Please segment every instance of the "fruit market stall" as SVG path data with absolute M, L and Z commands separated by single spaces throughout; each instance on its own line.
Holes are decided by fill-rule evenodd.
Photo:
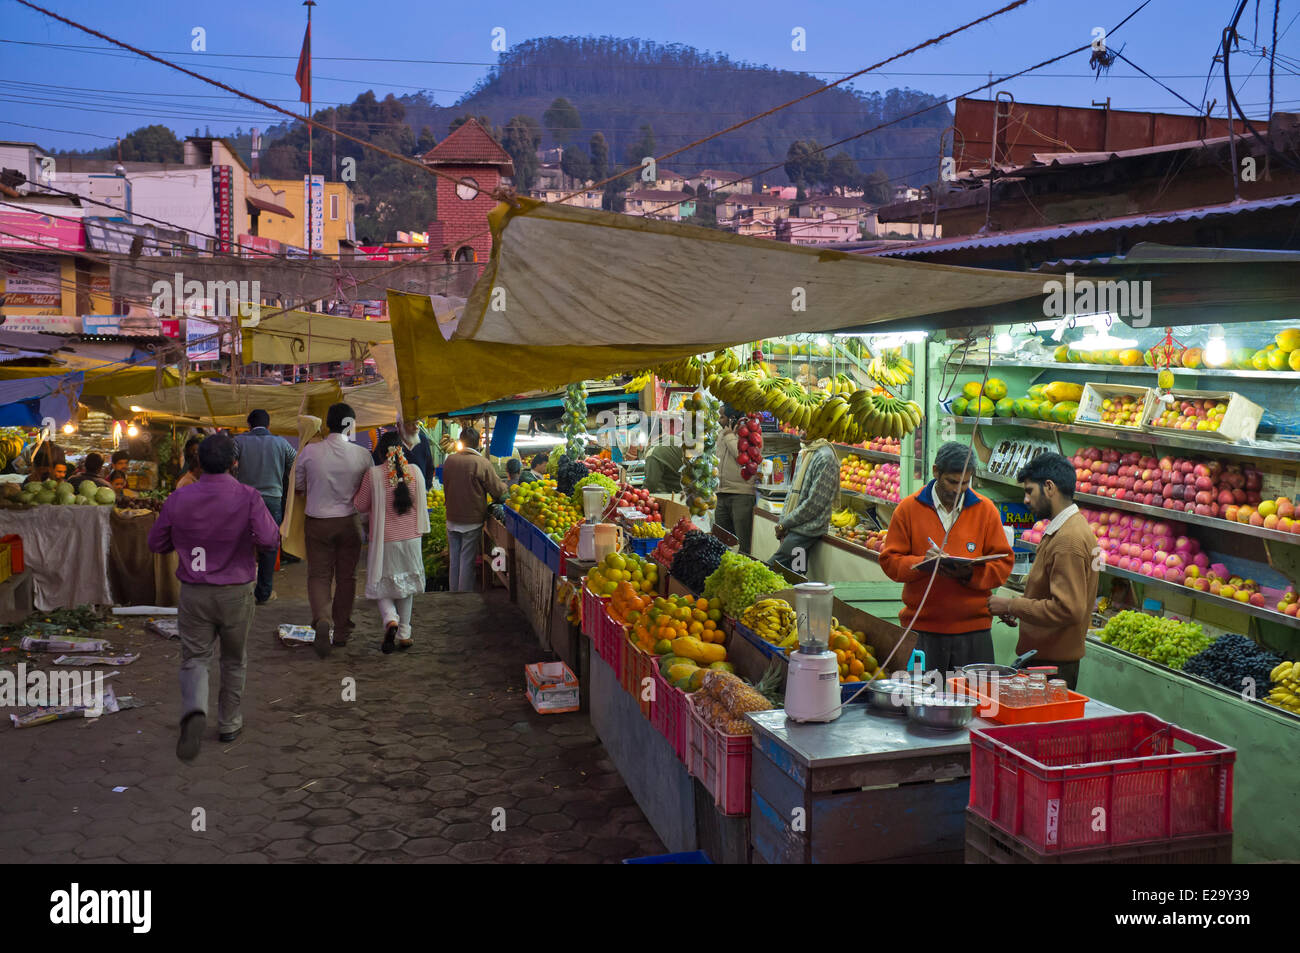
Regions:
M 964 353 L 965 367 L 956 372 L 946 348 L 936 348 L 930 374 L 952 382 L 935 421 L 935 437 L 972 438 L 981 462 L 976 485 L 995 500 L 1018 501 L 1015 471 L 1043 449 L 1061 451 L 1076 466 L 1076 501 L 1092 525 L 1102 566 L 1099 622 L 1080 670 L 1080 691 L 1121 707 L 1147 710 L 1194 731 L 1219 737 L 1239 750 L 1236 783 L 1242 802 L 1259 806 L 1238 816 L 1235 846 L 1237 860 L 1300 858 L 1300 808 L 1288 794 L 1300 781 L 1300 773 L 1281 752 L 1295 749 L 1300 719 L 1286 664 L 1300 657 L 1297 584 L 1300 579 L 1300 523 L 1297 519 L 1300 429 L 1296 388 L 1300 381 L 1300 331 L 1280 321 L 1247 325 L 1116 331 L 1128 338 L 1102 351 L 1068 333 L 1059 345 L 1023 334 L 991 359 L 983 342 Z M 1189 623 L 1197 630 L 1146 628 L 1138 621 L 1127 635 L 1114 629 L 1125 608 L 1156 625 Z M 1025 527 L 1016 548 L 1035 550 L 1045 523 Z M 1015 632 L 994 624 L 1000 660 L 1010 652 Z M 995 402 L 983 392 L 996 378 L 1006 394 Z
M 19 508 L 0 508 L 0 536 L 15 535 L 22 539 L 25 566 L 33 577 L 35 607 L 43 611 L 87 605 L 112 605 L 114 600 L 108 574 L 111 506 L 95 506 L 30 505 Z

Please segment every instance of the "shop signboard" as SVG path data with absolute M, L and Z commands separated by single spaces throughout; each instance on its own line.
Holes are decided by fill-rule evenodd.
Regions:
M 187 349 L 187 357 L 190 362 L 215 361 L 219 359 L 219 350 L 220 340 L 217 335 L 218 327 L 216 323 L 193 317 L 188 317 L 185 326 Z
M 232 251 L 234 232 L 234 221 L 232 171 L 231 166 L 216 165 L 212 167 L 214 213 L 214 232 L 218 239 L 216 251 L 221 254 L 228 254 Z
M 85 232 L 81 221 L 30 211 L 0 210 L 0 249 L 46 250 L 68 252 L 80 252 L 86 250 Z
M 90 335 L 124 337 L 139 337 L 154 338 L 164 336 L 159 318 L 151 315 L 82 315 L 83 334 Z
M 88 217 L 83 220 L 87 246 L 96 251 L 115 254 L 131 254 L 134 243 L 140 239 L 139 254 L 148 257 L 158 257 L 164 255 L 163 244 L 168 245 L 168 251 L 177 244 L 186 244 L 183 231 L 160 229 L 152 224 L 136 224 L 104 217 Z
M 61 262 L 53 256 L 24 256 L 21 262 L 5 263 L 0 274 L 4 281 L 1 289 L 6 295 L 5 304 L 7 309 L 17 308 L 28 309 L 54 309 L 43 313 L 58 314 L 62 306 Z
M 82 324 L 80 316 L 66 316 L 55 314 L 47 315 L 5 315 L 2 327 L 6 331 L 21 331 L 54 334 L 82 334 Z
M 322 251 L 324 246 L 323 234 L 324 226 L 324 177 L 320 175 L 304 176 L 304 246 L 311 251 Z

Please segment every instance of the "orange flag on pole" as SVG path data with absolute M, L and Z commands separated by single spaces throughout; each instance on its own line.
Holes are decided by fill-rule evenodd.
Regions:
M 300 87 L 300 101 L 310 104 L 312 100 L 311 81 L 311 26 L 309 21 L 307 26 L 295 76 L 296 80 Z

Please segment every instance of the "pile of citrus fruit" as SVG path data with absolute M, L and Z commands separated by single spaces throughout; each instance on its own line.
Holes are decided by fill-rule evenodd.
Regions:
M 618 590 L 620 583 L 627 583 L 630 588 L 644 594 L 657 592 L 659 567 L 654 563 L 634 554 L 611 553 L 589 570 L 585 578 L 587 589 L 596 596 L 613 597 Z
M 720 600 L 697 599 L 686 595 L 655 598 L 633 618 L 629 615 L 628 621 L 632 628 L 629 637 L 638 647 L 649 653 L 663 655 L 673 651 L 674 641 L 681 639 L 694 639 L 701 643 L 721 646 L 725 639 L 725 633 L 718 627 L 722 617 Z
M 840 680 L 843 684 L 868 681 L 882 674 L 871 651 L 865 644 L 865 633 L 855 632 L 841 625 L 835 625 L 831 630 L 829 647 L 836 657 L 839 669 Z
M 579 508 L 574 505 L 572 500 L 559 493 L 554 480 L 547 479 L 526 484 L 518 484 L 512 487 L 507 501 L 509 505 L 530 522 L 542 529 L 549 537 L 559 542 L 570 528 L 583 518 Z

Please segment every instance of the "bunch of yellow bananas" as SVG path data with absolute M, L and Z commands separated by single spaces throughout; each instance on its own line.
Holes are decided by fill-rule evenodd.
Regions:
M 643 538 L 662 539 L 666 534 L 665 530 L 661 522 L 654 522 L 640 521 L 632 524 L 631 532 L 634 537 Z
M 858 520 L 857 514 L 851 509 L 846 508 L 840 511 L 832 513 L 830 520 L 831 524 L 836 527 L 845 528 L 855 525 Z
M 1265 701 L 1269 704 L 1300 715 L 1300 663 L 1285 661 L 1275 667 L 1270 674 L 1273 686 Z
M 784 648 L 790 648 L 797 644 L 798 638 L 796 615 L 789 603 L 782 599 L 766 598 L 743 610 L 741 622 L 769 643 Z
M 868 367 L 868 374 L 873 378 L 883 384 L 895 387 L 901 386 L 912 378 L 914 371 L 913 363 L 902 355 L 901 348 L 884 350 L 873 358 Z
M 863 389 L 849 396 L 849 404 L 864 435 L 900 438 L 916 429 L 921 424 L 922 414 L 920 406 L 913 401 L 905 401 L 888 395 L 873 395 Z

